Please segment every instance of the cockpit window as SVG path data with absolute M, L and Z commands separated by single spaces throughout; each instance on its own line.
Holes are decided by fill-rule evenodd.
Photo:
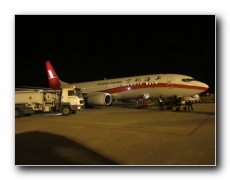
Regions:
M 184 78 L 186 79 L 182 79 L 182 81 L 186 82 L 197 81 L 195 79 L 191 78 Z

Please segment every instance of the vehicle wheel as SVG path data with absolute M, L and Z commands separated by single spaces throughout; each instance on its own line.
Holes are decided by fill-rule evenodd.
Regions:
M 67 116 L 71 114 L 71 110 L 69 106 L 64 106 L 61 111 L 63 116 Z
M 177 106 L 176 111 L 179 112 L 180 110 L 179 106 L 178 108 Z
M 23 112 L 18 108 L 15 108 L 15 118 L 18 118 L 23 116 Z
M 184 111 L 187 111 L 187 107 L 184 107 Z

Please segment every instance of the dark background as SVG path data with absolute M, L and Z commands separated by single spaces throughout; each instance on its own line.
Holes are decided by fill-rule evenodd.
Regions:
M 45 61 L 50 61 L 61 80 L 69 83 L 91 81 L 98 80 L 150 74 L 167 73 L 184 74 L 192 77 L 209 85 L 210 89 L 206 92 L 214 93 L 215 89 L 215 15 L 166 15 L 159 16 L 155 15 L 79 15 L 72 16 L 64 15 L 47 16 L 41 15 L 15 15 L 15 87 L 18 88 L 22 86 L 45 87 L 49 87 L 48 83 L 45 65 Z

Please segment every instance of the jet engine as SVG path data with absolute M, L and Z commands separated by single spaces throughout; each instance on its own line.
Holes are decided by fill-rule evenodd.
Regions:
M 96 94 L 90 95 L 87 99 L 87 103 L 91 105 L 110 105 L 112 102 L 112 98 L 110 94 L 106 93 L 98 93 L 100 94 Z

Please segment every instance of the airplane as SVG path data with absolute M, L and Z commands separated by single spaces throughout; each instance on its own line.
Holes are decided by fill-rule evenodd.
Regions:
M 69 83 L 61 81 L 58 77 L 50 62 L 51 61 L 46 61 L 46 67 L 48 78 L 50 88 L 55 89 L 60 89 L 64 87 L 70 86 L 74 86 L 80 89 L 87 105 L 91 106 L 96 105 L 111 105 L 115 101 L 125 101 L 137 99 L 141 96 L 147 97 L 151 97 L 151 99 L 157 99 L 161 95 L 164 97 L 170 97 L 175 95 L 184 97 L 202 93 L 210 87 L 208 85 L 202 82 L 198 81 L 191 77 L 186 75 L 176 74 L 156 74 L 135 76 L 131 77 L 127 77 L 112 79 L 107 79 L 95 81 L 69 84 Z

